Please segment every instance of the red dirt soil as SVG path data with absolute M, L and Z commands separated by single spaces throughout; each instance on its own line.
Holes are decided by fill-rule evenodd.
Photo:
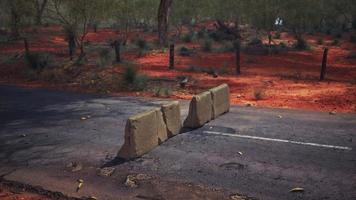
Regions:
M 231 104 L 244 105 L 248 104 L 257 106 L 314 110 L 328 112 L 356 112 L 356 58 L 346 58 L 352 52 L 356 52 L 356 44 L 349 42 L 349 34 L 345 34 L 338 46 L 332 46 L 333 37 L 318 34 L 313 36 L 307 35 L 307 40 L 313 46 L 311 50 L 305 51 L 290 51 L 272 55 L 249 55 L 242 53 L 241 58 L 241 75 L 235 75 L 234 68 L 235 59 L 233 53 L 206 53 L 199 51 L 200 47 L 199 43 L 184 44 L 180 43 L 176 45 L 176 52 L 182 46 L 193 48 L 198 52 L 188 57 L 176 56 L 175 70 L 168 70 L 168 51 L 152 51 L 138 58 L 136 51 L 126 51 L 123 56 L 124 60 L 137 62 L 140 72 L 153 77 L 174 79 L 178 76 L 189 76 L 192 80 L 184 90 L 175 85 L 175 89 L 171 98 L 180 99 L 190 99 L 196 93 L 223 83 L 228 83 L 231 91 Z M 91 92 L 90 90 L 81 88 L 76 84 L 55 84 L 42 81 L 26 81 L 21 72 L 25 67 L 23 62 L 11 63 L 2 62 L 7 58 L 23 53 L 23 43 L 19 41 L 8 43 L 0 43 L 0 59 L 1 63 L 0 70 L 0 83 L 14 84 L 32 87 L 43 87 L 76 91 Z M 56 55 L 57 59 L 68 61 L 66 43 L 59 27 L 38 28 L 29 42 L 32 51 L 50 52 Z M 117 37 L 117 31 L 109 29 L 100 29 L 97 33 L 89 32 L 86 40 L 91 44 L 108 45 L 108 41 Z M 318 82 L 323 50 L 324 46 L 315 44 L 318 38 L 323 38 L 325 45 L 329 47 L 329 54 L 326 81 Z M 189 66 L 197 66 L 201 68 L 215 67 L 215 69 L 226 68 L 228 72 L 215 78 L 206 73 L 188 71 Z M 155 33 L 144 33 L 136 31 L 130 35 L 130 40 L 134 39 L 139 36 L 151 41 L 155 39 Z M 140 96 L 153 96 L 152 92 L 111 92 L 112 94 Z M 288 33 L 283 33 L 281 39 L 274 41 L 278 43 L 282 41 L 289 44 L 295 41 Z M 122 71 L 122 63 L 103 70 L 109 73 Z M 84 70 L 97 72 L 95 65 L 89 64 Z M 88 53 L 89 57 L 95 59 L 95 53 Z M 255 99 L 256 93 L 260 96 L 259 100 Z

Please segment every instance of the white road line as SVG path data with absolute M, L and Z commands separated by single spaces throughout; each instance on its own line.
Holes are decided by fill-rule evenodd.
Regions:
M 269 138 L 253 136 L 237 134 L 232 134 L 219 132 L 209 131 L 203 131 L 204 133 L 218 135 L 233 137 L 244 138 L 258 140 L 269 141 L 278 142 L 295 144 L 311 146 L 327 148 L 344 150 L 348 150 L 349 151 L 353 149 L 349 147 L 339 146 L 330 145 L 314 143 L 305 142 L 301 142 L 289 140 L 279 139 Z

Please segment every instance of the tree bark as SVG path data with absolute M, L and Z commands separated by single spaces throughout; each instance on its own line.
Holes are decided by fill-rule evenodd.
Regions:
M 160 3 L 158 11 L 158 33 L 159 41 L 160 45 L 165 45 L 167 41 L 168 24 L 169 20 L 170 7 L 171 7 L 173 0 L 160 0 Z
M 327 64 L 328 48 L 325 48 L 324 51 L 322 63 L 320 77 L 320 81 L 323 81 L 325 78 L 325 76 Z
M 42 25 L 42 18 L 45 8 L 47 4 L 48 0 L 44 0 L 41 2 L 40 0 L 36 0 L 35 2 L 36 14 L 36 25 Z
M 174 69 L 174 46 L 176 45 L 172 44 L 170 46 L 169 64 L 169 69 Z
M 115 50 L 116 62 L 120 63 L 121 61 L 121 41 L 119 40 L 115 40 L 113 44 Z
M 241 58 L 240 54 L 241 50 L 241 45 L 239 40 L 236 40 L 234 43 L 235 50 L 236 64 L 236 74 L 239 74 L 237 75 L 241 74 L 241 69 L 240 71 L 241 63 Z
M 27 38 L 23 38 L 24 42 L 25 51 L 25 55 L 28 56 L 30 55 L 30 51 Z
M 19 38 L 20 35 L 19 30 L 20 16 L 16 8 L 16 5 L 14 5 L 14 2 L 10 1 L 10 4 L 11 20 L 10 24 L 11 28 L 11 33 L 12 37 L 16 39 Z

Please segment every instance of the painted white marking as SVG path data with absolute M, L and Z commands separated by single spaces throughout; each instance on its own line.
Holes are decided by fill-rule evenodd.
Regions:
M 349 147 L 339 146 L 330 145 L 322 144 L 315 143 L 303 142 L 288 140 L 280 139 L 268 138 L 255 136 L 236 134 L 224 133 L 220 132 L 208 131 L 202 131 L 205 133 L 217 135 L 227 136 L 232 137 L 244 138 L 258 140 L 269 141 L 278 142 L 295 144 L 311 146 L 327 148 L 345 150 L 351 150 L 353 149 Z

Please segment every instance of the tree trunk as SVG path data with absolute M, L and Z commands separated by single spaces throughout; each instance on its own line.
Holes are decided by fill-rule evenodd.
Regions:
M 23 38 L 24 42 L 25 52 L 25 56 L 29 56 L 30 55 L 30 51 L 27 38 Z
M 169 69 L 174 69 L 174 44 L 171 44 L 170 47 L 169 63 Z
M 20 35 L 19 30 L 20 17 L 19 14 L 16 9 L 16 8 L 12 1 L 10 4 L 11 20 L 10 27 L 11 25 L 11 33 L 12 37 L 16 39 L 19 38 Z
M 73 59 L 75 53 L 76 45 L 75 41 L 75 37 L 69 37 L 68 40 L 68 44 L 69 52 L 70 60 L 74 60 Z
M 115 40 L 113 44 L 115 50 L 116 62 L 120 63 L 121 61 L 121 47 L 120 49 L 121 45 L 121 41 L 119 40 Z
M 241 69 L 240 71 L 241 63 L 240 65 L 241 61 L 241 57 L 240 55 L 241 49 L 241 45 L 239 40 L 236 40 L 234 43 L 235 50 L 236 62 L 236 74 L 239 74 L 237 75 L 241 74 Z
M 323 81 L 325 78 L 325 76 L 327 64 L 328 48 L 325 48 L 324 51 L 322 63 L 320 77 L 320 81 Z
M 40 0 L 36 0 L 35 2 L 36 12 L 36 25 L 42 25 L 42 18 L 45 8 L 47 4 L 48 0 L 43 0 L 41 3 Z
M 158 33 L 159 41 L 160 45 L 165 45 L 167 40 L 168 25 L 170 9 L 173 0 L 160 0 L 160 3 L 158 11 Z

